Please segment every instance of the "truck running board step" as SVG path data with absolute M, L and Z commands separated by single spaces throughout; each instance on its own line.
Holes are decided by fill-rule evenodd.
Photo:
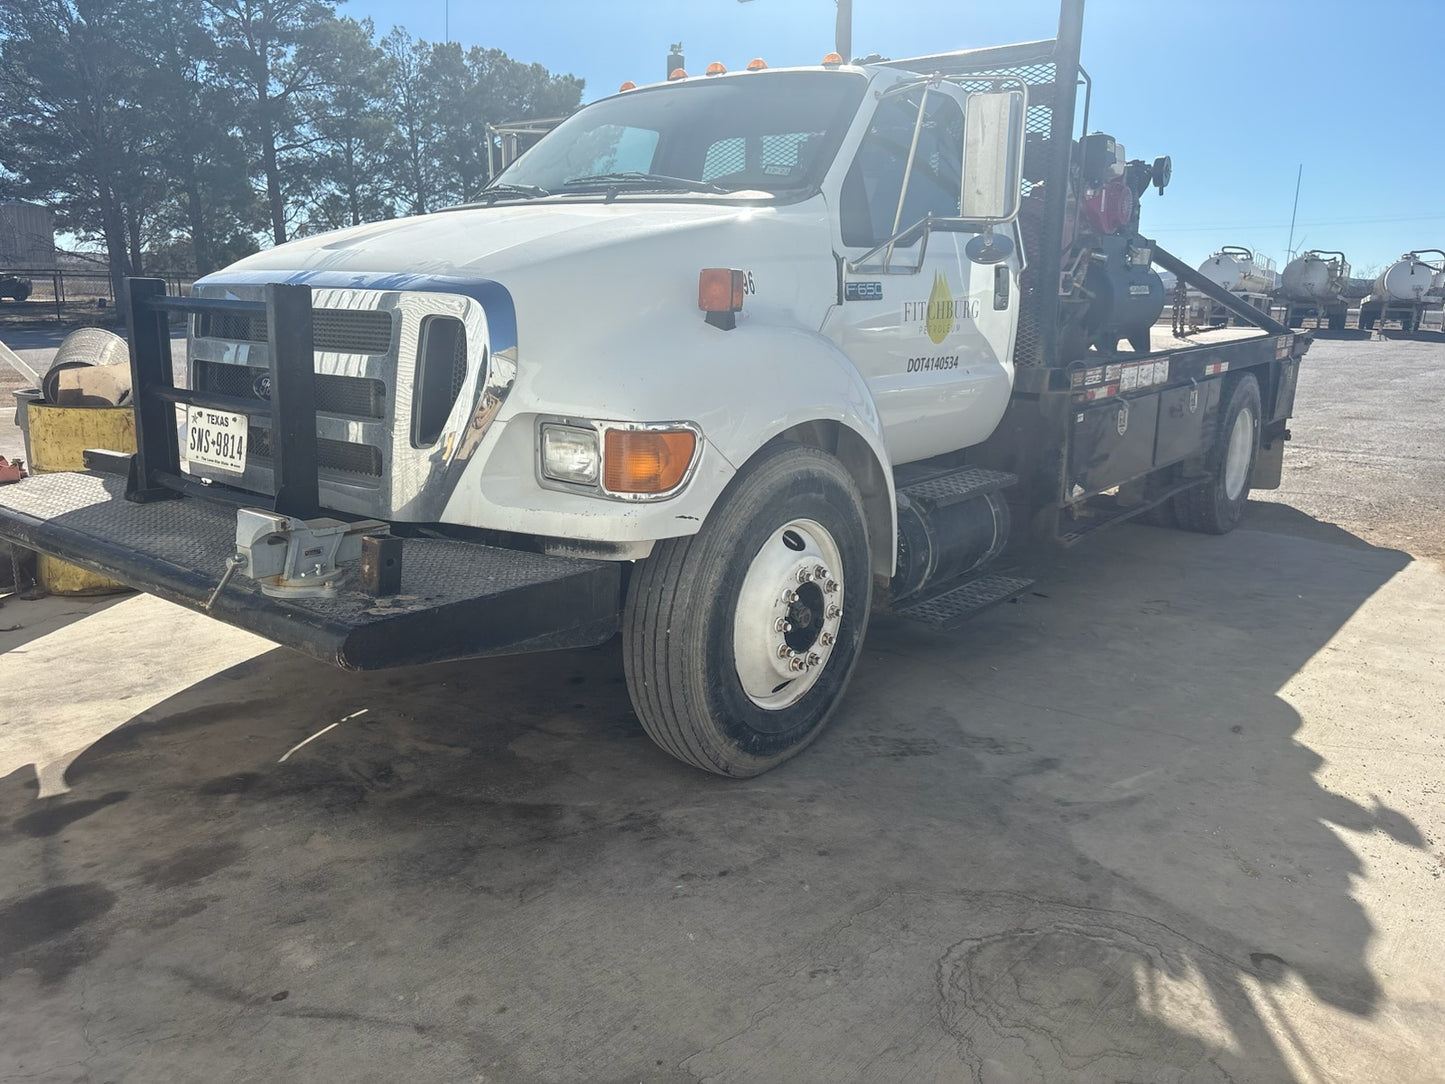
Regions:
M 971 467 L 945 473 L 913 477 L 906 467 L 895 473 L 895 481 L 899 492 L 913 501 L 925 501 L 937 505 L 947 505 L 1009 487 L 1017 483 L 1017 477 L 1013 474 L 977 467 Z
M 1032 579 L 1014 577 L 996 573 L 987 573 L 923 599 L 896 608 L 891 612 L 895 616 L 951 630 L 989 607 L 1017 596 L 1034 583 Z

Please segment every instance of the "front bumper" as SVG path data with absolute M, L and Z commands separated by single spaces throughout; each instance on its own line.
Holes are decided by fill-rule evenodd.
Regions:
M 455 540 L 405 538 L 401 593 L 376 599 L 344 584 L 332 598 L 275 599 L 245 577 L 234 577 L 208 612 L 213 617 L 344 669 L 369 670 L 445 660 L 589 646 L 604 642 L 618 631 L 622 597 L 619 563 L 552 557 Z M 110 475 L 81 472 L 39 475 L 0 489 L 0 537 L 111 577 L 133 587 L 202 612 L 234 549 L 235 517 L 233 509 L 190 497 L 139 504 L 124 500 L 125 479 Z

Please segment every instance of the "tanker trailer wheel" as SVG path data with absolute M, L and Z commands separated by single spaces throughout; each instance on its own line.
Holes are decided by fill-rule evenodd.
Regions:
M 756 776 L 797 753 L 816 737 L 841 699 L 861 649 L 871 603 L 871 565 L 861 496 L 850 475 L 834 457 L 806 446 L 780 442 L 762 451 L 730 484 L 696 536 L 660 541 L 631 577 L 623 622 L 624 669 L 633 705 L 648 735 L 673 757 L 712 773 L 737 777 Z
M 1332 331 L 1340 331 L 1346 328 L 1347 311 L 1343 309 L 1333 309 L 1328 312 L 1327 323 L 1328 329 Z
M 1234 529 L 1242 519 L 1250 490 L 1249 481 L 1260 447 L 1261 402 L 1257 380 L 1252 374 L 1245 374 L 1234 385 L 1220 418 L 1218 433 L 1206 459 L 1206 467 L 1211 476 L 1209 480 L 1175 497 L 1174 508 L 1178 525 L 1184 529 L 1203 533 L 1224 534 Z

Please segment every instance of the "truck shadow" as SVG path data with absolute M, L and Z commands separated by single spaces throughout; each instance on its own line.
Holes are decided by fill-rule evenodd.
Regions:
M 628 702 L 616 643 L 588 651 L 347 676 L 279 649 L 232 668 L 149 710 L 96 743 L 69 768 L 70 795 L 38 801 L 24 771 L 0 780 L 0 862 L 18 889 L 1 904 L 0 994 L 30 992 L 39 1013 L 83 979 L 92 1013 L 87 1040 L 182 1028 L 196 1065 L 250 1026 L 297 1051 L 298 1067 L 334 1074 L 351 1047 L 309 1041 L 339 1020 L 368 1021 L 367 1065 L 384 1077 L 424 1052 L 442 1076 L 485 1061 L 500 1077 L 765 1077 L 770 1079 L 1293 1080 L 1323 1075 L 1323 1051 L 1353 1044 L 1354 1075 L 1413 1076 L 1373 1027 L 1386 996 L 1368 961 L 1377 930 L 1353 891 L 1368 874 L 1349 834 L 1373 833 L 1414 853 L 1426 844 L 1411 820 L 1378 798 L 1340 794 L 1320 779 L 1332 718 L 1309 688 L 1282 691 L 1410 560 L 1405 554 L 1341 540 L 1278 511 L 1267 525 L 1218 539 L 1129 527 L 1076 552 L 1033 557 L 1034 591 L 948 636 L 885 618 L 874 623 L 849 699 L 823 738 L 797 761 L 754 781 L 715 780 L 670 761 L 643 736 Z

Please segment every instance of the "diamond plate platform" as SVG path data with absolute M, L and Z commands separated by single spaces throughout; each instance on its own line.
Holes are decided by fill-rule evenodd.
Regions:
M 1016 596 L 1033 584 L 1033 580 L 992 573 L 988 573 L 924 599 L 895 608 L 892 612 L 895 616 L 943 628 L 954 628 L 986 608 Z
M 619 564 L 548 556 L 455 540 L 406 538 L 403 543 L 401 592 L 380 600 L 343 586 L 333 598 L 275 599 L 264 595 L 253 581 L 237 575 L 216 600 L 210 616 L 347 669 L 366 670 L 452 659 L 592 645 L 608 640 L 619 628 L 621 581 Z M 116 476 L 84 472 L 39 475 L 0 489 L 0 537 L 57 557 L 196 610 L 202 610 L 235 546 L 235 512 L 231 508 L 188 497 L 142 504 L 124 500 L 125 480 Z
M 935 504 L 950 504 L 1014 485 L 1018 481 L 1015 475 L 983 468 L 973 467 L 911 481 L 904 475 L 897 478 L 899 491 L 911 500 L 929 501 Z

